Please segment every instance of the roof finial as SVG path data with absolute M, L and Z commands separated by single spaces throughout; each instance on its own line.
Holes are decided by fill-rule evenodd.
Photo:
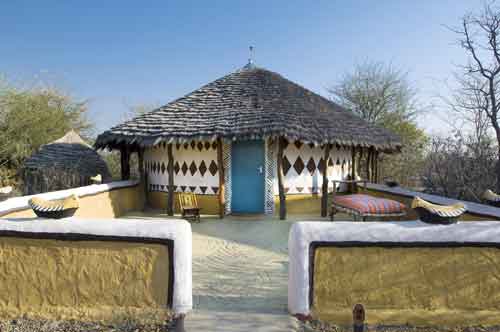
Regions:
M 249 65 L 253 65 L 253 54 L 254 48 L 253 46 L 249 46 L 249 56 L 248 63 Z

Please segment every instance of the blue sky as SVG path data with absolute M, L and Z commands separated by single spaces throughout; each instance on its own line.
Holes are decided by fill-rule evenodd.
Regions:
M 343 73 L 352 70 L 356 63 L 371 61 L 390 62 L 396 67 L 409 72 L 409 76 L 419 90 L 423 102 L 430 103 L 446 93 L 443 81 L 451 77 L 454 65 L 465 61 L 463 53 L 455 43 L 456 36 L 444 26 L 455 26 L 466 12 L 480 7 L 481 0 L 363 1 L 359 0 L 331 1 L 166 1 L 27 1 L 18 0 L 0 2 L 0 72 L 14 83 L 28 82 L 38 77 L 53 83 L 77 98 L 89 100 L 89 117 L 96 125 L 98 133 L 122 121 L 130 106 L 141 104 L 154 105 L 164 104 L 241 67 L 247 62 L 249 45 L 255 46 L 255 64 L 277 72 L 316 92 L 325 95 L 325 88 L 337 81 Z M 419 119 L 420 126 L 430 132 L 446 131 L 445 113 L 438 107 Z

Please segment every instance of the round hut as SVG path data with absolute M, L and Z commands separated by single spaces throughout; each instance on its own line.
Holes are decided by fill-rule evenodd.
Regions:
M 131 153 L 138 152 L 139 170 L 146 185 L 149 205 L 166 208 L 171 215 L 174 211 L 175 194 L 186 192 L 195 193 L 204 213 L 217 213 L 221 216 L 231 213 L 260 213 L 273 214 L 279 206 L 280 218 L 285 218 L 286 210 L 309 213 L 316 209 L 326 216 L 328 195 L 320 195 L 330 190 L 329 179 L 343 179 L 358 174 L 360 155 L 368 162 L 365 169 L 369 180 L 375 181 L 377 177 L 377 162 L 379 152 L 391 153 L 400 151 L 401 143 L 398 137 L 387 131 L 363 120 L 350 111 L 313 92 L 271 71 L 257 67 L 250 63 L 244 67 L 164 106 L 114 127 L 98 136 L 95 147 L 121 150 L 122 177 L 126 179 L 130 173 L 129 161 Z
M 24 184 L 24 194 L 29 195 L 46 192 L 66 189 L 88 185 L 92 183 L 91 178 L 101 174 L 102 181 L 106 182 L 110 180 L 110 173 L 106 164 L 99 154 L 78 135 L 75 131 L 72 130 L 65 135 L 57 140 L 42 146 L 39 150 L 26 160 L 23 166 L 21 173 Z

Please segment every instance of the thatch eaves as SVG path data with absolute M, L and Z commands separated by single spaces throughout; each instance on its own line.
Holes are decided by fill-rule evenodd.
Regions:
M 254 67 L 246 67 L 206 85 L 185 96 L 157 109 L 116 126 L 98 136 L 95 146 L 99 148 L 117 149 L 125 145 L 137 147 L 153 146 L 163 142 L 173 143 L 194 140 L 212 140 L 220 137 L 229 140 L 257 139 L 282 136 L 289 140 L 296 140 L 317 145 L 328 143 L 346 146 L 374 147 L 378 150 L 389 152 L 400 150 L 401 142 L 397 136 L 382 128 L 370 124 L 348 110 L 319 95 L 308 90 L 274 72 Z

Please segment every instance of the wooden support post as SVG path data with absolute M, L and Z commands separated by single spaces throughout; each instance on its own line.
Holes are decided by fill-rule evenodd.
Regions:
M 278 143 L 277 167 L 278 182 L 279 196 L 279 212 L 280 220 L 286 219 L 286 198 L 284 186 L 283 158 L 285 142 L 284 138 L 280 137 Z
M 173 145 L 168 143 L 167 148 L 168 159 L 167 162 L 168 182 L 168 186 L 167 209 L 167 213 L 170 217 L 174 215 L 174 162 L 173 153 L 172 148 L 173 150 Z
M 121 165 L 121 174 L 122 180 L 129 180 L 130 178 L 130 152 L 128 148 L 129 147 L 123 147 L 120 149 Z
M 354 145 L 352 148 L 351 168 L 351 179 L 352 181 L 356 180 L 356 148 Z M 348 186 L 349 190 L 351 193 L 355 193 L 356 191 L 356 186 L 354 182 Z
M 219 216 L 221 219 L 224 218 L 225 212 L 225 172 L 223 160 L 223 142 L 221 138 L 217 138 L 217 158 L 219 178 L 219 189 L 218 193 L 219 205 Z
M 331 144 L 325 144 L 324 159 L 323 168 L 322 173 L 323 171 L 322 195 L 321 202 L 321 214 L 322 218 L 327 216 L 328 204 L 328 177 L 327 173 L 328 167 L 328 162 L 330 155 Z
M 366 163 L 366 180 L 370 182 L 372 181 L 371 178 L 372 174 L 371 173 L 371 163 L 372 153 L 372 149 L 371 146 L 368 150 L 367 154 Z

